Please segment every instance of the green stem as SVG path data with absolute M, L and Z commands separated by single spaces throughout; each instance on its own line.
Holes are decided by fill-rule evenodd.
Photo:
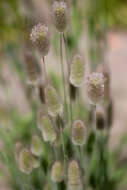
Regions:
M 80 148 L 81 160 L 82 161 L 83 161 L 84 155 L 83 146 L 78 147 Z
M 93 129 L 96 133 L 97 126 L 96 128 L 96 105 L 94 105 L 93 110 Z
M 76 94 L 76 105 L 78 109 L 79 101 L 79 89 L 77 87 Z
M 51 144 L 52 153 L 53 153 L 55 160 L 57 160 L 57 154 L 55 148 L 53 144 Z
M 62 147 L 64 159 L 64 166 L 65 164 L 65 157 L 66 159 L 65 148 L 64 144 L 63 131 L 61 125 L 60 126 L 60 133 L 61 137 Z
M 61 140 L 62 146 L 63 155 L 64 159 L 64 165 L 65 167 L 65 162 L 67 157 L 65 151 L 64 139 L 63 134 L 63 130 L 60 122 L 59 121 L 59 114 L 58 116 L 58 123 L 60 131 Z
M 42 59 L 43 59 L 43 68 L 44 72 L 45 82 L 46 82 L 48 78 L 47 73 L 46 65 L 44 56 Z
M 82 164 L 82 159 L 81 152 L 81 148 L 82 147 L 78 146 L 79 154 L 79 159 Z
M 63 33 L 63 37 L 65 49 L 66 58 L 68 71 L 68 82 L 69 82 L 70 68 L 70 64 L 69 63 L 67 49 L 68 49 L 67 42 L 65 35 Z
M 72 127 L 73 115 L 72 108 L 72 104 L 70 90 L 70 85 L 69 81 L 70 71 L 70 67 L 68 58 L 67 49 L 68 48 L 66 38 L 64 34 L 63 33 L 63 37 L 65 49 L 65 54 L 67 63 L 68 75 L 68 82 L 67 80 L 68 84 L 69 95 L 69 99 L 70 103 L 69 101 L 70 116 L 70 121 Z
M 61 32 L 60 35 L 60 57 L 61 69 L 62 79 L 63 85 L 64 97 L 65 109 L 67 113 L 68 111 L 67 105 L 66 94 L 66 89 L 65 78 L 64 69 L 63 58 L 63 54 L 62 41 L 63 41 L 62 38 L 63 34 Z

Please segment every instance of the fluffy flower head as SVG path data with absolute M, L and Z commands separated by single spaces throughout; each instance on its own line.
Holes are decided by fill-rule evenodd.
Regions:
M 104 94 L 104 84 L 105 80 L 103 74 L 101 73 L 94 73 L 94 72 L 90 74 L 89 75 L 87 78 L 86 85 L 87 83 L 87 94 L 89 99 L 91 103 L 95 105 L 101 102 L 103 98 Z
M 37 48 L 40 52 L 42 56 L 44 56 L 48 54 L 49 50 L 50 41 L 49 38 L 49 32 L 48 27 L 44 24 L 38 23 L 38 24 L 34 26 L 32 30 L 30 35 L 30 39 L 31 39 L 33 43 Z
M 68 8 L 66 2 L 62 1 L 56 1 L 53 3 L 52 10 L 52 15 L 54 24 L 59 32 L 64 32 L 66 30 L 68 22 Z

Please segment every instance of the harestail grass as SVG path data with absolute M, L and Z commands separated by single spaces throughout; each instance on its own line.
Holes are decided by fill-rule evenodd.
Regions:
M 82 28 L 82 17 L 84 10 L 80 14 L 81 4 L 77 1 L 73 1 L 73 5 L 68 1 L 60 0 L 53 2 L 51 14 L 51 20 L 56 30 L 44 23 L 40 22 L 33 27 L 30 34 L 30 39 L 32 42 L 34 50 L 38 52 L 36 57 L 37 61 L 35 61 L 35 55 L 29 51 L 25 53 L 25 68 L 28 84 L 24 87 L 28 89 L 27 93 L 30 105 L 35 105 L 30 107 L 31 113 L 29 117 L 25 116 L 21 117 L 11 110 L 10 114 L 13 119 L 14 130 L 6 131 L 2 131 L 1 136 L 4 143 L 4 151 L 0 153 L 0 158 L 6 165 L 10 174 L 9 180 L 10 186 L 13 190 L 82 190 L 86 189 L 95 190 L 115 190 L 117 184 L 123 177 L 126 171 L 126 167 L 119 168 L 118 161 L 115 156 L 121 151 L 114 152 L 110 152 L 108 143 L 110 130 L 112 123 L 113 106 L 110 88 L 110 73 L 107 68 L 104 57 L 106 35 L 94 18 L 94 14 L 89 15 L 89 18 L 85 17 L 89 21 L 88 26 L 91 36 L 94 36 L 98 42 L 91 47 L 93 51 L 93 55 L 89 61 L 88 67 L 92 67 L 92 73 L 86 72 L 86 56 L 78 48 L 78 42 L 80 35 L 79 28 Z M 52 46 L 52 39 L 55 33 L 59 40 L 59 43 L 56 42 L 60 59 L 60 64 L 57 56 L 56 59 L 54 78 L 52 77 L 48 66 L 52 64 L 52 59 L 48 60 L 49 52 L 52 52 L 52 48 L 50 50 L 50 45 Z M 90 1 L 89 5 L 93 11 L 95 4 Z M 38 90 L 33 99 L 32 93 L 36 90 Z M 59 77 L 57 69 L 61 68 L 61 73 Z M 95 65 L 103 67 L 100 71 Z M 41 70 L 37 73 L 37 68 Z M 97 30 L 95 34 L 92 34 L 93 27 L 93 33 Z M 97 56 L 100 52 L 101 56 Z

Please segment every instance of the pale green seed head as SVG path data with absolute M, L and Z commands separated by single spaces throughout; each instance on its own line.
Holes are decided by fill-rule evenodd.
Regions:
M 64 176 L 62 163 L 59 161 L 54 161 L 56 162 L 52 165 L 51 172 L 51 178 L 53 182 L 61 182 L 63 180 L 63 176 Z
M 55 128 L 53 123 L 51 119 L 48 115 L 40 115 L 39 121 L 38 122 L 38 126 L 42 133 L 43 139 L 45 141 L 53 142 L 55 141 L 57 136 Z
M 28 174 L 30 174 L 32 171 L 32 163 L 31 154 L 29 150 L 25 148 L 23 148 L 20 153 L 19 156 L 19 162 L 18 160 L 20 170 L 25 173 Z
M 87 132 L 86 127 L 82 121 L 81 120 L 77 120 L 73 123 L 71 132 L 72 136 L 72 140 L 73 144 L 77 145 L 81 145 L 85 144 L 86 140 L 86 138 Z
M 49 114 L 52 116 L 57 116 L 59 113 L 59 115 L 61 114 L 63 109 L 62 106 L 61 102 L 60 101 L 56 91 L 53 87 L 48 85 L 45 89 L 45 96 L 48 109 Z
M 75 55 L 77 56 L 74 56 L 73 61 L 71 66 L 70 79 L 71 84 L 72 84 L 76 87 L 78 87 L 82 86 L 82 85 L 84 81 L 85 69 L 85 65 L 83 61 L 79 55 Z
M 32 137 L 31 148 L 32 155 L 33 154 L 36 156 L 40 156 L 42 152 L 42 142 L 39 136 L 35 135 Z
M 77 186 L 81 185 L 81 181 L 80 170 L 78 163 L 76 160 L 73 160 L 69 163 L 68 168 L 68 184 L 69 188 L 71 186 Z

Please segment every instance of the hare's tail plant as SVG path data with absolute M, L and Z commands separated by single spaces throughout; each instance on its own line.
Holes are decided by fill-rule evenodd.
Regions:
M 46 58 L 48 55 L 50 47 L 50 34 L 48 26 L 45 24 L 39 23 L 33 27 L 30 35 L 30 39 L 34 46 L 41 56 L 41 76 L 38 75 L 33 61 L 33 57 L 31 53 L 26 53 L 26 62 L 27 80 L 30 85 L 32 85 L 35 91 L 41 87 L 41 100 L 39 108 L 37 112 L 37 129 L 40 133 L 40 135 L 35 134 L 31 138 L 31 143 L 29 148 L 24 146 L 21 142 L 17 142 L 15 150 L 16 160 L 20 171 L 24 173 L 29 182 L 30 176 L 36 170 L 43 169 L 42 184 L 42 189 L 47 190 L 66 189 L 70 190 L 101 189 L 110 189 L 110 183 L 108 167 L 108 126 L 106 126 L 106 122 L 103 122 L 105 118 L 103 112 L 99 107 L 103 107 L 104 101 L 104 87 L 106 79 L 103 73 L 96 72 L 96 71 L 86 76 L 86 72 L 84 60 L 78 53 L 75 55 L 70 63 L 66 55 L 66 62 L 63 56 L 65 54 L 64 49 L 67 51 L 67 41 L 65 35 L 68 28 L 71 7 L 64 1 L 54 1 L 52 8 L 52 18 L 54 25 L 58 31 L 60 47 L 59 48 L 60 62 L 63 96 L 60 96 L 49 77 L 47 70 Z M 74 117 L 75 109 L 75 105 L 80 107 L 81 93 L 78 93 L 85 87 L 85 91 L 88 96 L 89 104 L 92 109 L 92 122 L 89 123 L 84 121 L 79 115 Z M 47 167 L 42 167 L 41 159 L 43 162 L 43 148 L 42 144 L 45 144 L 47 157 Z M 86 114 L 84 110 L 82 110 L 82 115 Z M 31 184 L 29 189 L 34 189 Z M 98 123 L 97 117 L 100 119 Z M 65 68 L 66 65 L 67 71 Z

